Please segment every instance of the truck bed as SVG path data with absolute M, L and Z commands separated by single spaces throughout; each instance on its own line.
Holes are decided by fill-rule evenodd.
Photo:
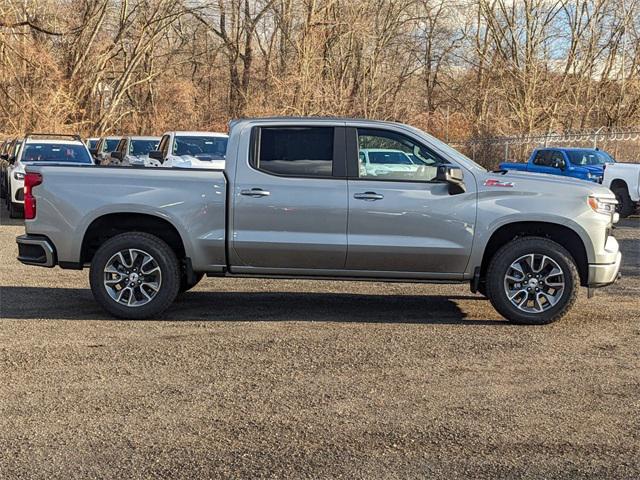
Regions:
M 194 269 L 201 271 L 222 271 L 226 265 L 225 252 L 225 237 L 227 180 L 224 171 L 207 169 L 146 168 L 106 166 L 32 165 L 26 171 L 40 173 L 45 181 L 34 190 L 37 202 L 37 232 L 30 232 L 33 221 L 25 220 L 26 232 L 47 236 L 55 246 L 58 263 L 81 266 L 83 262 L 81 256 L 83 238 L 93 222 L 100 220 L 110 222 L 129 221 L 147 214 L 162 218 L 174 227 L 182 239 L 186 254 L 191 260 Z M 128 219 L 123 218 L 121 212 L 127 212 Z

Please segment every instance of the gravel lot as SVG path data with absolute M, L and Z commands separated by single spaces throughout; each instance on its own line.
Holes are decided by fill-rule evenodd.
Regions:
M 114 321 L 97 308 L 88 289 L 88 273 L 24 267 L 16 261 L 15 236 L 23 231 L 20 223 L 1 217 L 0 240 L 0 478 L 191 478 L 195 477 L 382 478 L 639 478 L 640 468 L 640 218 L 628 219 L 615 231 L 624 251 L 623 281 L 587 301 L 585 290 L 572 314 L 557 324 L 541 327 L 513 326 L 503 321 L 482 297 L 470 294 L 466 286 L 206 279 L 192 292 L 184 295 L 164 317 L 154 321 Z

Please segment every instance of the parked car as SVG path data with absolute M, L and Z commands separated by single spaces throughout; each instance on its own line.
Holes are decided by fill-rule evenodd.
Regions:
M 165 133 L 161 139 L 158 149 L 149 153 L 149 157 L 159 161 L 165 167 L 223 169 L 225 164 L 228 135 L 216 132 L 195 132 L 176 131 Z
M 93 164 L 89 151 L 78 135 L 72 135 L 29 134 L 24 139 L 23 145 L 17 156 L 10 158 L 10 164 L 7 171 L 8 187 L 7 205 L 11 218 L 19 218 L 22 214 L 24 203 L 25 169 L 28 165 L 48 163 L 69 164 Z M 77 178 L 73 181 L 78 182 Z
M 117 318 L 148 318 L 157 316 L 173 302 L 178 292 L 192 288 L 204 274 L 222 277 L 264 277 L 426 282 L 469 282 L 472 290 L 485 294 L 500 314 L 516 323 L 544 324 L 557 320 L 570 311 L 581 285 L 591 289 L 613 283 L 617 278 L 622 257 L 611 231 L 616 219 L 614 194 L 599 184 L 519 173 L 491 173 L 450 147 L 418 129 L 400 124 L 363 120 L 275 118 L 232 122 L 225 170 L 85 168 L 82 182 L 77 182 L 77 166 L 29 166 L 25 193 L 29 206 L 25 235 L 18 237 L 19 259 L 24 264 L 79 269 L 90 265 L 90 283 L 96 302 Z M 404 169 L 381 177 L 367 172 L 358 151 L 380 146 L 414 155 L 428 165 L 438 165 L 431 178 L 418 171 L 412 180 Z
M 640 164 L 636 164 L 616 162 L 607 164 L 604 170 L 604 174 L 603 185 L 611 189 L 615 195 L 618 202 L 617 208 L 621 217 L 626 217 L 634 213 L 640 206 Z
M 149 158 L 149 152 L 157 149 L 161 137 L 137 136 L 128 136 L 122 138 L 115 149 L 103 164 L 126 166 L 146 166 L 157 167 L 162 165 L 158 160 Z
M 109 136 L 111 137 L 104 137 L 100 138 L 95 148 L 90 150 L 91 153 L 94 159 L 96 164 L 101 164 L 110 158 L 110 153 L 115 150 L 118 144 L 122 137 Z
M 511 171 L 515 170 L 564 176 L 600 183 L 603 178 L 604 166 L 616 162 L 608 153 L 597 149 L 567 148 L 543 148 L 534 150 L 526 163 L 512 163 L 508 162 L 500 163 L 499 169 Z
M 5 147 L 5 151 L 2 155 L 2 162 L 0 166 L 0 190 L 2 193 L 2 198 L 5 199 L 5 204 L 9 196 L 9 180 L 10 176 L 8 172 L 11 164 L 15 161 L 15 157 L 19 154 L 23 139 L 19 138 L 15 138 L 8 143 Z
M 422 171 L 422 174 L 429 178 L 434 178 L 436 171 L 436 163 L 434 161 L 429 164 L 424 160 L 411 153 L 406 153 L 400 150 L 376 148 L 359 149 L 360 162 L 360 166 L 367 175 L 378 176 L 384 176 L 390 174 L 397 176 L 402 172 L 406 172 L 408 178 L 416 178 L 417 172 Z
M 6 187 L 5 182 L 6 170 L 8 166 L 8 151 L 11 140 L 6 140 L 0 143 L 0 198 L 4 199 L 6 195 Z

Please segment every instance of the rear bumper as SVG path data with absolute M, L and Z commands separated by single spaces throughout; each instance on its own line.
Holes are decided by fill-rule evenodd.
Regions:
M 614 283 L 618 280 L 621 263 L 621 254 L 618 250 L 614 263 L 606 264 L 590 264 L 588 272 L 588 286 L 591 288 L 603 287 Z
M 19 253 L 17 259 L 23 264 L 40 266 L 50 268 L 56 266 L 56 255 L 55 248 L 47 238 L 43 236 L 29 235 L 21 235 L 16 238 Z

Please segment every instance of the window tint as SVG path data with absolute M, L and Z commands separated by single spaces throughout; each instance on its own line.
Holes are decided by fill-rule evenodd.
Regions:
M 549 164 L 551 167 L 555 167 L 555 165 L 561 165 L 565 163 L 564 157 L 560 151 L 552 151 L 551 154 Z
M 105 152 L 110 152 L 115 150 L 119 142 L 119 139 L 105 139 L 103 142 L 102 147 L 102 151 Z
M 55 162 L 66 162 L 91 164 L 92 162 L 88 152 L 84 146 L 73 144 L 69 145 L 61 144 L 48 144 L 28 143 L 21 158 L 23 162 L 38 162 L 42 161 Z
M 333 174 L 334 127 L 310 127 L 308 128 L 262 128 L 260 132 L 257 168 L 274 174 L 295 176 L 328 177 Z
M 609 155 L 604 152 L 595 150 L 586 150 L 582 151 L 569 151 L 567 152 L 572 164 L 584 166 L 591 165 L 602 165 L 613 161 Z
M 370 129 L 358 129 L 359 167 L 359 178 L 407 181 L 430 181 L 436 178 L 438 164 L 449 163 L 430 150 L 407 137 L 390 131 Z
M 226 158 L 226 153 L 228 138 L 216 136 L 178 136 L 174 138 L 173 155 L 181 156 L 186 155 L 193 156 L 201 160 L 221 160 Z
M 156 149 L 158 144 L 157 140 L 150 140 L 134 139 L 130 141 L 129 149 L 129 153 L 135 156 L 146 155 L 151 151 Z
M 544 166 L 550 166 L 550 152 L 548 151 L 538 151 L 535 158 L 533 163 L 537 165 Z

